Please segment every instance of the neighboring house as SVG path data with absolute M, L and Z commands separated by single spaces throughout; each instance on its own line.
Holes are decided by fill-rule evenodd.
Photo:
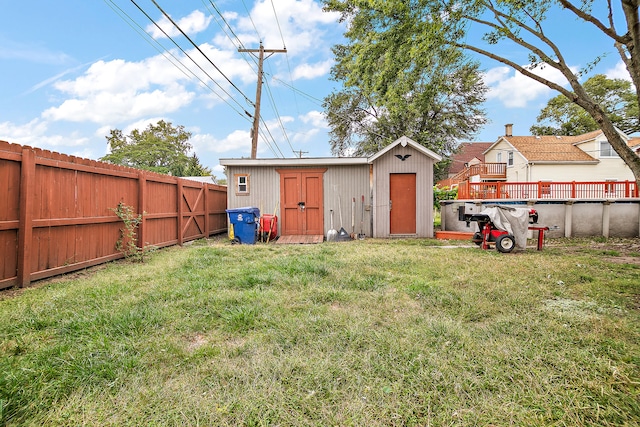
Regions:
M 278 234 L 282 236 L 315 235 L 325 236 L 331 227 L 331 216 L 333 211 L 334 229 L 345 228 L 349 233 L 353 232 L 375 237 L 433 237 L 433 166 L 441 157 L 406 137 L 402 137 L 370 157 L 258 159 L 220 159 L 220 164 L 226 168 L 228 187 L 228 208 L 257 207 L 264 213 L 276 213 L 279 219 Z
M 446 177 L 451 178 L 463 171 L 466 167 L 477 164 L 484 163 L 485 159 L 484 151 L 491 147 L 493 143 L 489 142 L 465 142 L 460 144 L 457 150 L 451 157 L 451 162 Z
M 485 163 L 506 163 L 506 178 L 500 181 L 513 182 L 535 182 L 542 181 L 565 182 L 578 181 L 582 182 L 635 180 L 630 169 L 612 148 L 601 130 L 575 136 L 512 136 L 512 125 L 505 125 L 506 132 L 484 152 Z M 640 138 L 631 139 L 620 131 L 622 136 L 636 152 L 640 151 Z

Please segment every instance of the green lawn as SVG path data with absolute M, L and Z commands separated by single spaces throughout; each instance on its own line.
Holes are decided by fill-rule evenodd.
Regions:
M 563 244 L 506 255 L 469 246 L 437 247 L 434 240 L 369 240 L 311 245 L 231 245 L 225 240 L 201 241 L 184 248 L 168 248 L 152 254 L 144 264 L 116 263 L 21 291 L 0 293 L 0 426 L 231 426 L 244 425 L 315 426 L 589 426 L 640 425 L 640 263 L 627 263 L 618 252 L 594 249 L 588 240 L 565 251 Z

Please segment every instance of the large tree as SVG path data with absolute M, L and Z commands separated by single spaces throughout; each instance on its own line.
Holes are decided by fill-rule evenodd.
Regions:
M 471 62 L 456 49 L 447 48 L 439 49 L 438 55 L 415 55 L 416 51 L 432 44 L 429 35 L 416 35 L 411 32 L 417 18 L 408 5 L 399 3 L 393 15 L 379 22 L 375 12 L 363 11 L 350 17 L 349 27 L 345 34 L 348 43 L 334 46 L 336 63 L 332 69 L 332 78 L 342 83 L 343 87 L 326 97 L 324 103 L 325 112 L 330 128 L 330 142 L 333 155 L 365 155 L 374 153 L 394 140 L 404 135 L 440 154 L 447 155 L 456 148 L 457 140 L 472 137 L 486 121 L 481 105 L 485 99 L 486 88 L 483 84 L 477 63 Z M 388 32 L 378 30 L 388 24 Z
M 171 123 L 161 120 L 156 125 L 150 124 L 142 131 L 135 129 L 126 137 L 120 129 L 112 129 L 106 138 L 111 152 L 104 156 L 100 160 L 116 164 L 178 176 L 206 176 L 211 175 L 211 170 L 201 164 L 195 153 L 191 154 L 192 146 L 188 141 L 191 137 L 191 133 L 186 131 L 182 125 L 174 127 Z
M 561 10 L 588 29 L 597 31 L 603 39 L 610 40 L 628 71 L 636 91 L 636 97 L 640 99 L 640 19 L 638 9 L 640 0 L 574 0 L 334 0 L 324 0 L 326 9 L 340 12 L 351 25 L 363 15 L 372 19 L 372 27 L 383 39 L 386 34 L 395 34 L 397 27 L 402 27 L 406 43 L 415 44 L 415 50 L 408 49 L 405 58 L 395 57 L 409 67 L 419 57 L 438 55 L 446 47 L 457 48 L 489 58 L 513 68 L 522 74 L 558 92 L 585 110 L 603 132 L 614 149 L 630 168 L 640 186 L 640 159 L 620 136 L 607 112 L 585 89 L 581 81 L 601 59 L 602 55 L 596 52 L 592 60 L 582 70 L 574 70 L 565 59 L 565 53 L 548 35 L 553 24 L 547 21 L 550 11 Z M 540 67 L 551 67 L 566 78 L 566 86 L 551 80 L 536 72 Z M 515 48 L 528 55 L 529 63 L 524 65 L 512 60 Z M 370 69 L 363 72 L 374 75 L 378 70 Z M 412 17 L 408 20 L 401 19 L 408 13 Z M 580 31 L 572 30 L 576 37 L 580 37 Z M 616 28 L 621 22 L 623 26 L 622 32 Z M 378 64 L 384 70 L 387 64 Z M 601 12 L 597 17 L 594 8 Z
M 585 91 L 603 108 L 614 125 L 619 129 L 628 134 L 640 131 L 640 120 L 638 106 L 638 99 L 630 81 L 622 79 L 610 79 L 602 74 L 597 74 L 584 82 Z M 537 124 L 530 128 L 531 133 L 535 135 L 579 135 L 599 129 L 598 123 L 580 106 L 572 102 L 565 96 L 561 94 L 551 99 L 541 111 L 537 118 Z

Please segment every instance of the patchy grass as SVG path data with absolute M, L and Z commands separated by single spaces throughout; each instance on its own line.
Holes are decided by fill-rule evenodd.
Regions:
M 226 242 L 201 241 L 187 248 L 171 248 L 155 252 L 145 264 L 112 263 L 92 274 L 52 281 L 42 286 L 0 297 L 0 423 L 7 425 L 96 425 L 103 426 L 176 425 L 364 425 L 373 426 L 414 425 L 521 425 L 637 425 L 640 421 L 640 266 L 610 261 L 609 249 L 575 246 L 567 251 L 551 243 L 549 250 L 501 254 L 468 246 L 444 248 L 432 240 L 369 240 L 317 245 L 231 245 Z

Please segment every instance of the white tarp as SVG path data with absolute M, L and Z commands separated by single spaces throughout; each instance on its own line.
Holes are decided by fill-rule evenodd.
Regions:
M 510 206 L 492 205 L 487 205 L 480 213 L 489 216 L 491 221 L 497 229 L 505 231 L 514 236 L 516 247 L 522 249 L 526 249 L 526 245 L 529 222 L 529 208 L 515 208 Z

